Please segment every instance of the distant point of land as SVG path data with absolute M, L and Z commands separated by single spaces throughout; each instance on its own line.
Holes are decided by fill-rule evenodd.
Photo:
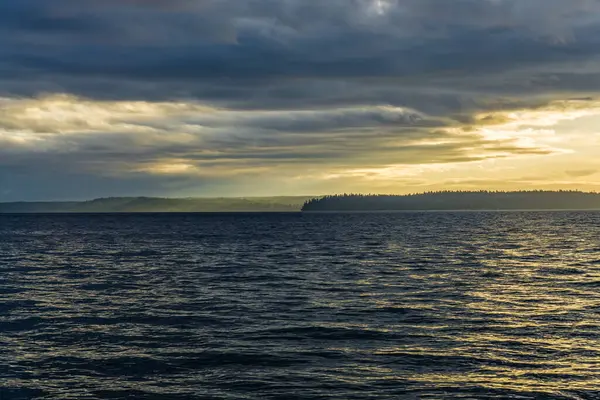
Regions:
M 600 210 L 600 193 L 573 191 L 514 191 L 510 192 L 494 191 L 440 191 L 403 195 L 370 195 L 352 194 L 332 195 L 308 200 L 302 207 L 303 212 L 341 212 L 350 211 L 354 212 L 381 211 L 404 211 L 499 210 Z

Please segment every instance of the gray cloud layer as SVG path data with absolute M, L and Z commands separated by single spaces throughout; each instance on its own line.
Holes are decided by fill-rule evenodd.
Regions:
M 41 90 L 70 92 L 93 97 L 128 99 L 135 98 L 200 98 L 230 106 L 259 108 L 290 107 L 379 102 L 421 109 L 432 101 L 445 109 L 461 109 L 482 93 L 514 96 L 521 92 L 545 94 L 582 87 L 578 82 L 585 78 L 591 90 L 598 82 L 598 69 L 592 64 L 583 69 L 585 61 L 597 61 L 600 37 L 600 2 L 593 0 L 343 0 L 247 0 L 180 1 L 5 0 L 0 7 L 0 77 L 4 91 L 16 94 L 31 94 Z

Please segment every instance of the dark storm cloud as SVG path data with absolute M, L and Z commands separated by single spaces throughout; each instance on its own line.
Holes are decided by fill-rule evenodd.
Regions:
M 374 0 L 299 0 L 143 1 L 5 0 L 0 11 L 3 49 L 0 53 L 0 75 L 13 81 L 4 90 L 22 94 L 53 88 L 92 97 L 135 98 L 170 98 L 191 97 L 236 106 L 270 107 L 279 101 L 311 104 L 345 104 L 385 99 L 411 107 L 411 97 L 427 97 L 429 103 L 441 94 L 457 99 L 476 96 L 473 92 L 485 90 L 518 95 L 524 78 L 529 80 L 528 92 L 546 93 L 555 90 L 568 90 L 570 81 L 577 82 L 579 64 L 597 58 L 600 41 L 600 23 L 592 14 L 600 9 L 597 1 L 499 0 L 403 0 L 378 2 Z M 573 70 L 556 76 L 554 80 L 538 81 L 537 66 L 562 68 L 566 62 Z M 338 95 L 333 97 L 329 91 L 334 85 Z M 449 103 L 444 106 L 455 110 L 458 105 Z

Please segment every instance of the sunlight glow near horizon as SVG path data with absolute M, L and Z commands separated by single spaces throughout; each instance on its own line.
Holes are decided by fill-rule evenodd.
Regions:
M 369 125 L 386 122 L 382 129 L 394 129 L 395 121 L 408 124 L 403 130 L 410 129 L 413 122 L 429 118 L 424 114 L 418 117 L 415 111 L 391 107 L 367 107 L 347 109 L 323 109 L 294 113 L 235 111 L 194 103 L 109 102 L 60 95 L 33 99 L 9 99 L 4 101 L 0 114 L 0 138 L 5 144 L 1 151 L 8 155 L 46 153 L 67 157 L 76 156 L 91 146 L 101 155 L 76 160 L 81 168 L 100 175 L 143 174 L 149 176 L 195 177 L 230 177 L 257 181 L 252 190 L 241 192 L 229 191 L 230 195 L 330 193 L 349 191 L 403 193 L 434 189 L 500 189 L 557 188 L 591 190 L 600 189 L 600 165 L 595 154 L 600 154 L 600 144 L 589 140 L 598 125 L 578 124 L 579 120 L 600 117 L 600 106 L 595 102 L 557 102 L 540 109 L 520 109 L 474 115 L 473 123 L 438 128 L 443 134 L 440 138 L 402 139 L 382 143 L 396 143 L 398 156 L 377 141 L 377 128 Z M 329 135 L 336 141 L 332 143 L 326 136 L 305 144 L 294 131 L 289 133 L 290 141 L 274 145 L 266 138 L 258 142 L 250 136 L 240 141 L 239 136 L 266 129 L 286 129 L 295 123 L 303 130 L 309 121 L 317 129 L 333 127 Z M 364 150 L 345 156 L 343 151 L 330 160 L 318 157 L 319 152 L 343 150 L 346 144 L 343 139 L 358 134 L 364 144 Z M 104 151 L 124 153 L 124 159 L 117 161 L 102 157 Z M 286 164 L 284 155 L 302 151 L 302 158 Z M 164 195 L 199 195 L 191 188 Z M 571 124 L 568 132 L 561 132 L 562 123 Z M 446 147 L 456 153 L 446 157 Z M 237 139 L 235 149 L 227 143 Z M 238 137 L 232 136 L 231 130 L 239 130 Z M 402 162 L 406 154 L 410 161 Z M 273 186 L 281 191 L 274 194 Z M 316 134 L 309 131 L 301 135 Z

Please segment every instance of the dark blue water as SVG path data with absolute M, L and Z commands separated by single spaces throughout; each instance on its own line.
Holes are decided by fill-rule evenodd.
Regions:
M 94 215 L 0 216 L 0 399 L 443 399 L 600 399 L 600 212 L 535 212 L 465 213 L 185 215 Z

